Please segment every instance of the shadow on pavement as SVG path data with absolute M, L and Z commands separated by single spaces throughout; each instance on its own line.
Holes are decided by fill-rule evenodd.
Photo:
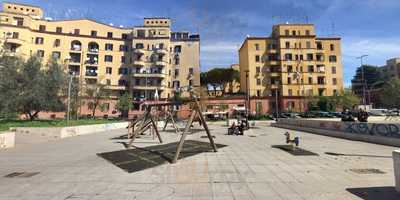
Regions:
M 390 186 L 386 187 L 377 187 L 357 188 L 347 188 L 346 190 L 356 196 L 364 200 L 399 200 L 400 198 L 400 193 L 397 192 L 394 187 L 388 187 Z
M 349 156 L 364 157 L 369 157 L 384 158 L 392 158 L 392 156 L 385 156 L 373 155 L 357 154 L 345 154 L 341 153 L 329 152 L 325 152 L 325 154 L 335 156 Z
M 130 149 L 118 151 L 100 153 L 96 154 L 118 167 L 129 173 L 130 173 L 158 166 L 168 162 L 171 162 L 175 154 L 178 142 L 166 144 L 145 147 L 143 148 L 135 147 L 135 149 Z M 196 155 L 201 153 L 208 152 L 213 152 L 211 147 L 208 142 L 203 142 L 191 140 L 187 140 L 184 144 L 183 149 L 180 155 L 180 158 L 184 158 Z M 228 145 L 216 144 L 218 148 L 222 148 Z M 125 145 L 126 147 L 126 143 L 121 143 Z

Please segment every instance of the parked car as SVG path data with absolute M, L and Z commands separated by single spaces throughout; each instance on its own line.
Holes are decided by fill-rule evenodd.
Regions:
M 334 118 L 334 115 L 333 115 L 328 112 L 321 111 L 317 113 L 317 116 L 323 118 Z

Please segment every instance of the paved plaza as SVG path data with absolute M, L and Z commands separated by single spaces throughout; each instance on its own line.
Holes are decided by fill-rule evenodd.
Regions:
M 194 199 L 236 200 L 258 199 L 267 200 L 271 199 L 288 200 L 330 199 L 334 200 L 351 199 L 400 199 L 399 195 L 394 192 L 394 182 L 392 153 L 394 147 L 358 142 L 294 131 L 290 131 L 300 138 L 300 147 L 320 155 L 316 156 L 295 156 L 271 146 L 285 144 L 284 129 L 274 128 L 260 122 L 257 127 L 245 132 L 245 136 L 234 136 L 226 135 L 227 127 L 217 124 L 209 125 L 217 143 L 223 145 L 217 153 L 211 152 L 199 153 L 179 160 L 175 165 L 168 163 L 129 173 L 96 154 L 125 150 L 123 143 L 128 141 L 118 137 L 125 134 L 127 130 L 120 130 L 76 137 L 50 142 L 28 145 L 0 151 L 0 200 L 17 199 L 31 200 L 98 199 L 138 200 L 153 199 L 167 200 Z M 158 141 L 149 136 L 136 139 L 133 145 L 140 147 L 159 145 Z M 178 141 L 179 136 L 172 131 L 161 132 L 165 144 Z M 189 135 L 188 140 L 207 142 L 204 131 Z M 40 172 L 36 174 L 32 174 L 25 176 L 3 177 L 14 172 Z

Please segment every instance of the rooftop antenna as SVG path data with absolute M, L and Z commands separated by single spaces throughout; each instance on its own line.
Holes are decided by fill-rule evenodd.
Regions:
M 331 32 L 332 36 L 335 36 L 336 32 L 335 34 L 335 22 L 333 21 L 332 20 L 331 27 L 332 31 L 331 29 L 332 33 Z
M 309 22 L 309 16 L 307 15 L 305 16 L 306 24 L 310 23 Z

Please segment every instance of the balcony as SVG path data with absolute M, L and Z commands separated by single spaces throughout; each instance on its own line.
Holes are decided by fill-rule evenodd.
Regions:
M 154 78 L 152 77 L 159 78 L 165 78 L 166 74 L 162 73 L 133 73 L 132 75 L 133 77 L 142 78 L 140 77 L 147 78 Z
M 162 60 L 159 60 L 154 62 L 155 64 L 155 65 L 159 66 L 163 66 L 167 65 L 167 62 Z
M 127 86 L 113 85 L 108 85 L 104 88 L 111 90 L 126 90 Z
M 158 49 L 157 48 L 156 53 L 164 55 L 168 53 L 168 50 L 166 49 Z
M 80 52 L 82 50 L 81 46 L 72 46 L 70 50 L 70 51 L 75 52 Z
M 144 49 L 140 49 L 136 48 L 136 50 L 135 48 L 133 52 L 136 54 L 143 54 L 147 51 Z
M 146 85 L 148 86 L 142 85 L 136 85 L 135 84 L 134 89 L 141 90 L 162 90 L 166 89 L 165 85 Z
M 91 54 L 96 54 L 94 55 L 99 54 L 99 49 L 88 49 L 88 52 L 86 53 Z
M 146 63 L 142 60 L 134 60 L 133 63 L 133 65 L 142 66 L 146 65 L 144 64 Z
M 97 77 L 98 73 L 97 75 L 97 72 L 94 72 L 86 71 L 85 76 L 90 77 Z
M 23 40 L 16 38 L 7 38 L 6 40 L 6 44 L 14 44 L 18 46 L 21 46 L 24 42 Z

